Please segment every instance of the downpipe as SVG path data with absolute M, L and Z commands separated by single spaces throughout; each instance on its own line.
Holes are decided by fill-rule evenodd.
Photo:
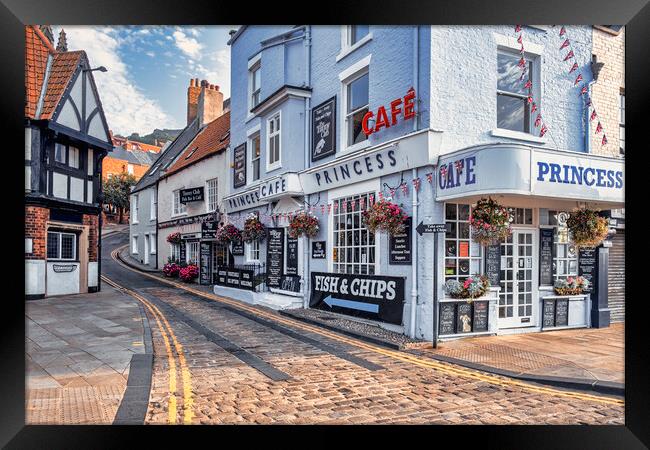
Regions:
M 309 256 L 310 238 L 304 235 L 303 240 L 303 281 L 302 285 L 303 295 L 303 308 L 307 309 L 309 305 L 310 261 Z M 311 100 L 308 96 L 305 100 L 304 151 L 304 167 L 310 168 L 310 150 L 309 146 L 310 140 L 310 130 Z M 310 66 L 311 60 L 311 25 L 306 25 L 304 30 L 305 62 L 305 81 L 306 87 L 310 86 L 311 78 Z M 307 201 L 310 202 L 310 195 L 307 195 Z
M 411 232 L 412 271 L 411 278 L 411 294 L 410 325 L 409 336 L 415 339 L 416 323 L 416 314 L 418 294 L 418 266 L 417 235 L 412 228 Z M 414 29 L 413 44 L 413 70 L 414 88 L 417 96 L 419 92 L 419 27 L 417 24 Z M 413 185 L 412 206 L 412 218 L 411 227 L 417 226 L 418 212 L 418 192 Z M 413 131 L 417 131 L 419 126 L 420 108 L 419 99 L 417 101 L 417 109 L 413 124 Z M 417 178 L 417 168 L 412 168 L 412 179 Z

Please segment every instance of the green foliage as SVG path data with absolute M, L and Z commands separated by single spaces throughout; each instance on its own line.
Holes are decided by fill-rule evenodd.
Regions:
M 112 205 L 124 211 L 128 211 L 130 206 L 129 196 L 131 191 L 131 187 L 136 184 L 136 180 L 133 175 L 126 173 L 122 173 L 103 181 L 104 203 Z

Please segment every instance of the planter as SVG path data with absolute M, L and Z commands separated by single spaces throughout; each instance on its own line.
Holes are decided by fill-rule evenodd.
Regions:
M 455 300 L 466 300 L 470 302 L 487 294 L 490 288 L 490 283 L 488 278 L 483 275 L 475 275 L 462 282 L 454 280 L 449 280 L 444 284 L 446 295 Z
M 216 238 L 220 243 L 227 244 L 231 242 L 242 241 L 241 231 L 235 226 L 231 224 L 227 224 L 217 230 Z
M 379 232 L 384 232 L 392 236 L 400 234 L 404 232 L 404 223 L 408 217 L 399 205 L 383 199 L 371 205 L 368 209 L 362 212 L 362 217 L 365 225 L 368 230 L 374 233 Z
M 601 244 L 606 238 L 609 232 L 608 221 L 606 218 L 598 216 L 597 211 L 584 208 L 571 212 L 567 221 L 567 226 L 571 233 L 573 241 L 577 247 L 595 247 Z
M 504 240 L 511 234 L 510 219 L 510 214 L 507 208 L 503 207 L 496 200 L 481 198 L 474 207 L 470 216 L 470 223 L 473 239 L 482 245 L 489 245 Z
M 314 216 L 301 211 L 289 222 L 289 236 L 293 238 L 298 238 L 304 235 L 310 238 L 315 237 L 319 231 L 319 220 Z
M 257 216 L 253 216 L 247 218 L 244 225 L 244 229 L 241 231 L 241 237 L 243 241 L 248 242 L 259 240 L 263 240 L 266 236 L 266 228 L 261 222 Z

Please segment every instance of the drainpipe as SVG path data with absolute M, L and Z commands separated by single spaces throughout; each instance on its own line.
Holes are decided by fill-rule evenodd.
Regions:
M 417 226 L 418 212 L 418 193 L 414 186 L 412 198 L 412 225 L 411 236 L 412 268 L 410 321 L 410 327 L 409 336 L 415 339 L 416 321 L 416 313 L 418 293 L 418 269 L 417 234 L 413 231 L 413 227 Z M 413 72 L 414 88 L 417 96 L 419 92 L 419 27 L 417 24 L 414 29 L 413 44 Z M 418 131 L 419 111 L 419 100 L 416 101 L 417 109 L 413 124 L 413 131 Z M 412 168 L 412 179 L 417 178 L 417 168 Z
M 98 159 L 98 169 L 96 173 L 100 174 L 99 175 L 99 192 L 98 196 L 99 204 L 98 232 L 97 253 L 97 261 L 98 265 L 97 272 L 97 292 L 101 291 L 101 263 L 102 259 L 101 255 L 102 249 L 102 232 L 103 222 L 102 218 L 103 214 L 103 197 L 104 199 L 102 174 L 103 162 L 104 157 L 107 156 L 108 152 L 104 153 L 101 153 Z
M 303 308 L 307 308 L 309 303 L 309 283 L 310 279 L 309 264 L 309 250 L 310 238 L 305 236 L 303 240 Z M 311 101 L 310 97 L 305 97 L 304 138 L 304 168 L 310 168 L 310 150 L 309 146 L 310 140 L 310 129 Z M 304 34 L 305 38 L 304 42 L 305 50 L 305 81 L 306 87 L 310 87 L 311 81 L 310 65 L 311 63 L 311 26 L 306 24 Z M 307 201 L 310 201 L 310 196 L 307 196 Z
M 585 111 L 586 115 L 585 142 L 585 149 L 586 153 L 591 154 L 591 128 L 590 123 L 591 123 L 589 111 L 589 107 L 586 107 Z M 592 86 L 597 80 L 593 80 L 588 83 L 587 98 L 591 99 L 592 91 Z

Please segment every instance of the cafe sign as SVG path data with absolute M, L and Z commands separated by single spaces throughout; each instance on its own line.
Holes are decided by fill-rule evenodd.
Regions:
M 180 203 L 184 204 L 193 202 L 202 201 L 204 200 L 204 187 L 193 187 L 195 188 L 181 189 L 180 192 Z
M 411 119 L 415 117 L 415 102 L 416 94 L 414 89 L 410 88 L 405 96 L 392 100 L 387 108 L 384 104 L 378 108 L 376 112 L 368 111 L 364 116 L 362 120 L 362 128 L 365 135 L 368 136 L 379 131 L 383 128 L 389 128 L 398 124 L 399 121 L 403 121 Z M 369 124 L 374 120 L 374 125 Z

